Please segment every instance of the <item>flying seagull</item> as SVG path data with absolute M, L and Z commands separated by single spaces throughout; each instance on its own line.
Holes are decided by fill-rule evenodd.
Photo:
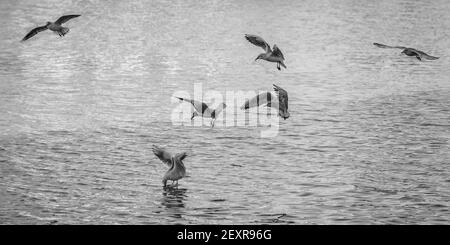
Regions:
M 260 37 L 255 35 L 245 34 L 245 38 L 251 43 L 264 49 L 265 53 L 263 53 L 259 54 L 255 60 L 262 59 L 271 62 L 276 62 L 277 64 L 277 69 L 281 71 L 280 65 L 284 67 L 285 68 L 287 68 L 285 64 L 284 63 L 284 57 L 281 51 L 277 46 L 275 43 L 273 46 L 273 50 L 271 49 L 269 45 L 264 39 Z
M 290 117 L 290 113 L 288 111 L 288 93 L 283 89 L 273 83 L 274 89 L 278 96 L 278 100 L 273 94 L 269 92 L 265 92 L 260 94 L 249 100 L 246 100 L 245 104 L 240 108 L 244 110 L 253 107 L 257 107 L 261 105 L 266 105 L 267 107 L 271 107 L 276 109 L 280 112 L 277 114 L 285 120 Z
M 422 51 L 412 48 L 405 47 L 401 46 L 391 46 L 378 43 L 372 43 L 376 46 L 382 48 L 394 48 L 403 49 L 402 53 L 408 56 L 415 56 L 417 59 L 422 61 L 422 59 L 435 60 L 439 58 L 440 57 L 436 57 L 429 55 Z
M 48 29 L 60 35 L 58 36 L 63 36 L 69 32 L 69 28 L 61 26 L 64 23 L 73 18 L 79 17 L 81 15 L 66 15 L 59 18 L 59 19 L 54 22 L 49 22 L 44 26 L 37 27 L 30 31 L 21 41 L 25 41 L 32 37 L 38 33 L 44 31 Z
M 174 97 L 182 101 L 184 101 L 188 102 L 192 104 L 195 110 L 191 118 L 191 120 L 193 120 L 195 116 L 200 116 L 208 118 L 212 118 L 211 122 L 211 126 L 214 127 L 214 123 L 216 119 L 216 118 L 225 107 L 226 109 L 226 105 L 225 103 L 221 103 L 216 109 L 213 109 L 209 108 L 207 104 L 203 102 L 201 102 L 194 100 L 177 97 Z
M 175 154 L 177 155 L 172 155 L 164 149 L 154 145 L 152 150 L 155 155 L 164 163 L 169 167 L 169 170 L 164 174 L 162 182 L 165 188 L 167 185 L 167 180 L 172 180 L 172 186 L 175 180 L 176 182 L 176 187 L 178 184 L 178 180 L 186 176 L 186 169 L 182 161 L 183 161 L 187 154 L 186 152 Z

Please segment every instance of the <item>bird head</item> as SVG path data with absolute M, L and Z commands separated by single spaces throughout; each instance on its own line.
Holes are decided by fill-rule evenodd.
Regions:
M 183 160 L 186 158 L 187 154 L 188 153 L 184 152 L 182 153 L 177 154 L 173 157 L 172 161 L 175 162 L 177 162 L 183 164 Z
M 402 50 L 401 54 L 409 55 L 413 52 L 409 51 L 411 50 L 405 49 L 403 50 Z
M 258 59 L 262 59 L 265 55 L 266 54 L 261 54 L 257 56 L 255 60 L 256 62 Z
M 281 117 L 285 120 L 290 117 L 290 113 L 287 111 L 281 111 L 281 109 L 279 113 L 280 117 Z

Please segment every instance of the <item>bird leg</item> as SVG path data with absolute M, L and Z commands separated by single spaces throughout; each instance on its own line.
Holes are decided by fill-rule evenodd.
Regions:
M 178 180 L 174 181 L 173 180 L 171 187 L 178 187 Z
M 56 32 L 60 35 L 58 36 L 62 37 L 65 36 L 66 33 L 62 30 Z
M 193 120 L 195 116 L 198 116 L 198 114 L 195 110 L 194 113 L 192 115 L 191 120 Z
M 280 65 L 279 61 L 278 63 L 277 61 L 277 69 L 280 70 L 281 70 Z
M 215 118 L 211 120 L 211 126 L 213 129 L 214 126 Z

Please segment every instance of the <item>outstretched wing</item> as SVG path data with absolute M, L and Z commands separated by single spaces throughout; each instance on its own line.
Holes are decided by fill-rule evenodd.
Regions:
M 172 157 L 170 153 L 159 147 L 154 145 L 152 151 L 153 149 L 153 153 L 163 162 L 169 167 L 172 167 Z
M 41 26 L 36 28 L 35 28 L 28 33 L 22 40 L 23 41 L 27 40 L 32 37 L 38 33 L 43 31 L 48 29 L 47 28 L 46 26 Z
M 196 111 L 202 114 L 204 114 L 205 110 L 209 108 L 208 107 L 207 104 L 199 101 L 183 98 L 177 97 L 175 97 L 183 101 L 185 101 L 191 103 L 194 107 Z
M 175 158 L 180 160 L 180 161 L 184 160 L 184 159 L 187 155 L 187 153 L 185 152 L 181 152 L 183 153 L 179 153 L 175 155 Z
M 75 18 L 80 16 L 82 15 L 64 15 L 66 16 L 61 16 L 57 21 L 56 19 L 55 23 L 60 25 L 64 23 L 73 18 Z
M 261 105 L 265 105 L 271 102 L 272 100 L 272 94 L 269 92 L 265 92 L 260 94 L 248 100 L 246 100 L 245 104 L 240 107 L 243 110 L 248 109 L 253 107 L 257 107 Z
M 400 46 L 391 46 L 378 43 L 374 43 L 372 44 L 380 48 L 395 48 L 402 49 L 406 49 L 406 47 Z
M 274 84 L 273 83 L 274 89 L 274 90 L 277 94 L 279 99 L 279 109 L 283 111 L 287 111 L 288 107 L 288 94 L 285 90 L 278 86 Z
M 429 55 L 422 51 L 416 50 L 417 53 L 420 54 L 421 58 L 424 58 L 430 60 L 435 60 L 440 58 L 438 57 L 437 57 Z
M 271 52 L 270 46 L 269 45 L 264 39 L 260 37 L 255 35 L 245 34 L 245 38 L 250 42 L 253 44 L 262 48 L 266 51 L 264 52 Z
M 279 57 L 284 60 L 284 57 L 281 51 L 277 46 L 278 45 L 274 45 L 273 48 L 272 55 L 276 57 Z

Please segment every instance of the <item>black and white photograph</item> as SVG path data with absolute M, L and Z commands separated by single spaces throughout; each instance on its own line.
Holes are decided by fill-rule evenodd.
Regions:
M 0 225 L 165 225 L 254 225 L 255 230 L 224 234 L 244 239 L 271 239 L 270 227 L 314 225 L 450 225 L 450 0 L 126 0 L 0 0 Z M 180 226 L 180 236 L 173 239 L 213 239 L 207 234 L 193 233 Z

